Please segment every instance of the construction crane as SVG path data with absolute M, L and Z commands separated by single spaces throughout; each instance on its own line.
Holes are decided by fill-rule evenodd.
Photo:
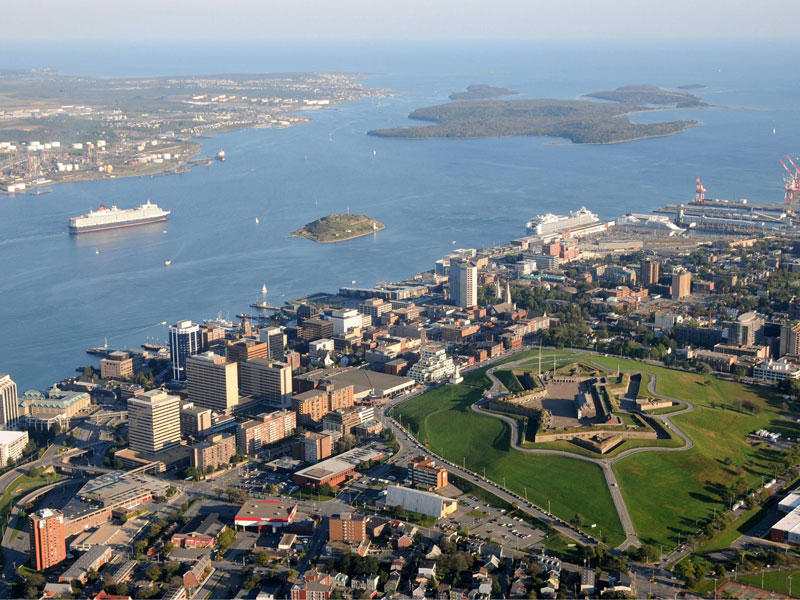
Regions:
M 796 195 L 799 190 L 800 192 L 800 171 L 788 156 L 786 157 L 795 169 L 794 173 L 786 164 L 783 160 L 778 161 L 787 173 L 788 177 L 784 177 L 785 190 L 784 203 L 787 210 L 794 213 L 798 213 L 798 208 L 796 200 Z
M 695 202 L 703 202 L 705 198 L 705 194 L 707 190 L 704 187 L 698 175 L 696 178 L 696 189 Z

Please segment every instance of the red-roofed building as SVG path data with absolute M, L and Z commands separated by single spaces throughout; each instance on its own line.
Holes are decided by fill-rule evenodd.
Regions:
M 270 526 L 274 528 L 285 527 L 291 525 L 297 512 L 297 504 L 272 500 L 248 500 L 240 509 L 236 515 L 234 522 L 236 527 L 256 527 L 259 533 L 264 526 Z

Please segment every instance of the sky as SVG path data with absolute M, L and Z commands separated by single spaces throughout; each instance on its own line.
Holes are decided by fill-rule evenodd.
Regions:
M 212 40 L 222 42 L 317 41 L 354 42 L 369 40 L 402 41 L 496 41 L 690 39 L 708 40 L 796 38 L 800 4 L 795 0 L 337 0 L 27 0 L 0 0 L 5 41 L 36 42 L 110 42 Z

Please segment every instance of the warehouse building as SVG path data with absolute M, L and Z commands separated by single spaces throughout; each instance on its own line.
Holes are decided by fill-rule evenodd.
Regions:
M 314 488 L 327 484 L 333 487 L 337 487 L 350 477 L 362 462 L 370 463 L 383 457 L 383 453 L 365 448 L 356 448 L 328 459 L 294 473 L 294 483 L 299 486 L 308 486 Z
M 397 486 L 390 486 L 387 488 L 386 505 L 392 507 L 397 506 L 401 506 L 408 511 L 419 513 L 431 516 L 438 519 L 443 517 L 456 511 L 458 507 L 457 501 L 440 496 L 436 494 L 405 487 Z

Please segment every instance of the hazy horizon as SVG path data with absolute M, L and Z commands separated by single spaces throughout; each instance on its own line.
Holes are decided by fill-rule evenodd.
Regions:
M 674 0 L 661 4 L 631 0 L 564 0 L 558 3 L 514 0 L 496 0 L 491 4 L 476 0 L 404 0 L 391 3 L 368 0 L 346 0 L 333 3 L 323 0 L 297 0 L 289 4 L 258 0 L 232 0 L 222 3 L 202 3 L 190 0 L 122 2 L 118 0 L 103 2 L 87 0 L 65 3 L 55 0 L 30 0 L 25 3 L 6 3 L 3 9 L 5 41 L 117 42 L 218 40 L 246 42 L 265 41 L 301 42 L 396 41 L 569 41 L 674 40 L 797 39 L 798 4 L 784 0 L 766 0 L 756 3 L 745 0 Z

